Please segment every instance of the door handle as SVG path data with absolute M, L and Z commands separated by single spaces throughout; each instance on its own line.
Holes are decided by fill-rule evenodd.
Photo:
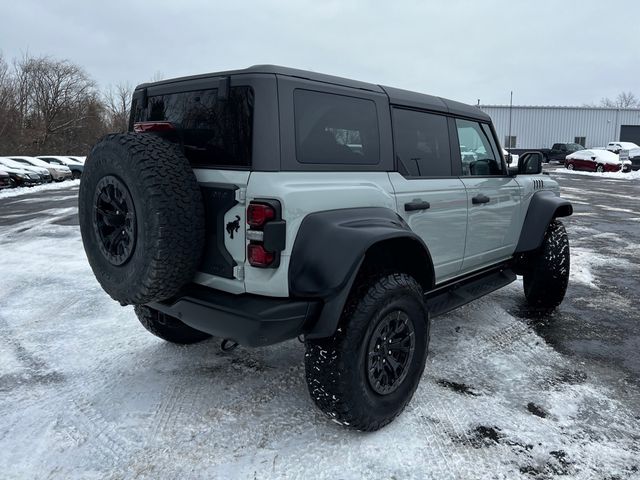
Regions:
M 411 211 L 426 210 L 430 208 L 430 203 L 426 201 L 419 200 L 415 200 L 411 202 L 409 202 L 404 204 L 404 208 L 407 212 Z
M 472 203 L 475 204 L 482 204 L 490 202 L 490 197 L 486 196 L 482 194 L 480 194 L 472 198 Z

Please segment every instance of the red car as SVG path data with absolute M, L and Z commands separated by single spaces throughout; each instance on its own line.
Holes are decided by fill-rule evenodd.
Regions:
M 597 172 L 612 172 L 623 171 L 627 172 L 631 170 L 631 162 L 627 161 L 623 162 L 619 159 L 619 155 L 603 149 L 590 149 L 578 151 L 566 156 L 565 167 L 570 170 L 583 170 Z

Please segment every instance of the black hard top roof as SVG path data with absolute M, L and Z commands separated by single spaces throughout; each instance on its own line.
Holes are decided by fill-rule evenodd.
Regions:
M 186 77 L 164 80 L 157 82 L 141 84 L 136 89 L 169 84 L 189 80 L 203 79 L 213 77 L 220 77 L 243 74 L 273 74 L 294 77 L 380 93 L 385 93 L 389 97 L 390 103 L 399 105 L 449 113 L 456 115 L 479 119 L 485 121 L 490 121 L 490 117 L 477 107 L 443 98 L 415 92 L 329 75 L 303 70 L 267 64 L 251 66 L 245 69 L 224 71 Z

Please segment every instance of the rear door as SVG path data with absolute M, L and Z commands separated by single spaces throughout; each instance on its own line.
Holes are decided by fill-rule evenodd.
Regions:
M 451 142 L 448 117 L 439 114 L 393 107 L 392 112 L 394 143 L 397 172 L 388 174 L 394 189 L 398 212 L 418 235 L 423 239 L 431 254 L 437 283 L 444 281 L 457 275 L 462 266 L 467 225 L 467 196 L 463 182 L 452 174 L 451 151 Z
M 461 156 L 461 180 L 465 186 L 468 211 L 468 222 L 464 258 L 462 269 L 464 273 L 490 265 L 509 258 L 515 249 L 518 240 L 521 222 L 520 204 L 521 200 L 521 188 L 513 177 L 508 176 L 505 163 L 490 125 L 472 120 L 456 119 L 455 123 L 458 140 L 457 144 L 471 149 L 475 154 L 475 159 Z
M 240 293 L 244 291 L 244 264 L 246 253 L 245 228 L 245 196 L 252 166 L 253 121 L 255 97 L 251 83 L 235 77 L 217 78 L 213 77 L 181 82 L 152 85 L 145 89 L 143 94 L 136 92 L 132 106 L 133 130 L 155 132 L 167 140 L 179 145 L 190 164 L 200 185 L 204 203 L 206 230 L 206 243 L 202 260 L 194 281 L 230 292 Z

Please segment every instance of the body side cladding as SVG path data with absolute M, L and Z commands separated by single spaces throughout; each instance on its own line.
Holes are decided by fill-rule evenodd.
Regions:
M 541 245 L 548 226 L 554 218 L 570 216 L 573 212 L 572 204 L 569 201 L 558 196 L 551 191 L 540 191 L 534 193 L 529 205 L 528 209 L 515 252 L 516 254 L 535 250 Z
M 367 253 L 372 247 L 383 242 L 399 239 L 405 240 L 423 252 L 423 258 L 427 264 L 419 266 L 426 272 L 422 279 L 423 286 L 428 289 L 433 285 L 434 273 L 430 254 L 425 244 L 396 212 L 382 207 L 366 207 L 326 211 L 310 214 L 303 220 L 293 247 L 289 268 L 289 289 L 292 296 L 300 298 L 321 298 L 324 302 L 324 307 L 315 325 L 308 326 L 306 336 L 310 338 L 319 338 L 332 335 L 336 329 L 342 310 Z

